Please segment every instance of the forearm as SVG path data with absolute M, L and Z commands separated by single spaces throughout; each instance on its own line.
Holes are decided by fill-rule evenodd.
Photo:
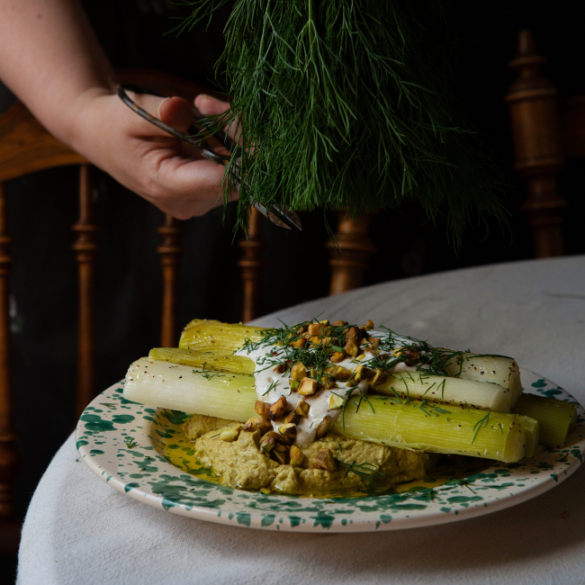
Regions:
M 108 61 L 99 44 L 84 12 L 77 0 L 0 0 L 0 79 L 21 99 L 48 130 L 65 142 L 72 145 L 75 141 L 76 114 L 83 109 L 83 102 L 98 94 L 107 92 L 113 75 Z

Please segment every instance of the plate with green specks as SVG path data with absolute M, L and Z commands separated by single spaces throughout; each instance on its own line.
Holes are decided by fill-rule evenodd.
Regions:
M 83 461 L 98 477 L 123 494 L 171 513 L 233 526 L 272 530 L 322 533 L 394 530 L 434 525 L 475 517 L 507 508 L 535 497 L 553 488 L 570 476 L 583 462 L 585 451 L 585 412 L 579 404 L 577 425 L 570 433 L 565 448 L 545 450 L 533 459 L 511 464 L 484 461 L 477 467 L 470 466 L 464 471 L 442 467 L 432 478 L 401 485 L 382 495 L 364 495 L 356 497 L 306 498 L 246 491 L 222 486 L 212 472 L 198 465 L 192 446 L 180 429 L 187 416 L 183 413 L 147 406 L 128 401 L 123 396 L 123 382 L 103 391 L 85 410 L 78 423 L 76 432 L 77 448 Z M 555 384 L 529 371 L 521 370 L 525 391 L 578 404 L 573 397 Z

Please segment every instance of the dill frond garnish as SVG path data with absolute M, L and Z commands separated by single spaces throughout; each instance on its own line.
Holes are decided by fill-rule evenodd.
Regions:
M 366 462 L 360 464 L 354 463 L 346 463 L 337 458 L 334 458 L 338 465 L 345 469 L 344 480 L 351 471 L 353 473 L 371 485 L 375 485 L 381 481 L 384 477 L 383 473 L 379 471 L 378 467 L 374 464 Z

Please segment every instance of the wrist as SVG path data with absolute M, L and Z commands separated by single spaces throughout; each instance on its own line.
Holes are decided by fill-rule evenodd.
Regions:
M 75 97 L 72 101 L 58 104 L 59 111 L 51 119 L 47 126 L 48 130 L 60 140 L 78 152 L 84 154 L 84 139 L 92 122 L 94 117 L 93 113 L 108 96 L 113 97 L 112 91 L 104 86 L 95 86 L 87 89 Z

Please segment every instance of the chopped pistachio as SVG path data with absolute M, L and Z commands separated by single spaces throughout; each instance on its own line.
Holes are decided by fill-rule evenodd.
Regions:
M 291 464 L 292 466 L 292 461 L 298 461 L 297 467 L 301 465 L 304 459 L 304 455 L 300 449 L 295 445 L 294 445 L 292 446 L 291 446 L 289 451 L 289 455 L 291 459 Z
M 307 375 L 306 367 L 301 362 L 297 362 L 291 369 L 291 379 L 300 382 L 304 379 Z
M 307 417 L 310 409 L 310 404 L 304 400 L 303 400 L 298 403 L 298 404 L 296 408 L 295 413 L 301 416 L 302 417 Z
M 284 418 L 284 424 L 289 423 L 298 424 L 298 423 L 300 419 L 301 418 L 299 414 L 295 412 L 289 412 Z
M 278 420 L 284 417 L 288 406 L 286 399 L 283 395 L 274 403 L 270 406 L 269 411 L 269 418 L 272 420 Z
M 262 454 L 266 454 L 273 450 L 276 445 L 276 440 L 272 432 L 267 432 L 261 439 L 259 444 L 259 448 Z
M 346 344 L 344 347 L 344 352 L 350 356 L 355 357 L 358 353 L 359 348 L 358 347 L 355 340 L 354 339 L 350 339 Z
M 318 390 L 318 385 L 317 381 L 311 378 L 304 378 L 301 383 L 298 389 L 298 394 L 305 396 L 309 396 L 314 394 Z
M 277 444 L 286 445 L 290 445 L 291 441 L 285 436 L 275 431 L 269 431 L 268 435 L 274 439 Z
M 352 372 L 348 369 L 342 366 L 336 366 L 333 370 L 331 375 L 332 375 L 334 379 L 342 381 L 346 381 L 352 376 Z
M 297 433 L 297 429 L 296 424 L 292 423 L 286 423 L 279 426 L 278 430 L 280 434 L 292 441 L 294 441 L 296 437 Z
M 271 492 L 270 488 L 264 487 L 263 487 L 259 489 L 260 492 L 266 495 L 270 494 Z
M 332 394 L 330 398 L 329 405 L 329 409 L 332 410 L 342 408 L 345 402 L 345 399 L 335 394 Z
M 354 340 L 358 337 L 358 329 L 355 327 L 351 327 L 346 331 L 345 336 L 347 341 Z
M 298 467 L 300 466 L 302 462 L 296 459 L 291 459 L 289 463 L 291 466 L 292 467 Z
M 311 462 L 314 469 L 323 469 L 331 472 L 335 471 L 336 467 L 336 463 L 333 457 L 331 450 L 327 449 L 319 449 Z
M 320 338 L 323 337 L 325 329 L 325 324 L 323 323 L 313 323 L 308 326 L 308 331 L 310 335 L 315 336 Z
M 316 431 L 316 438 L 320 438 L 327 434 L 332 427 L 334 422 L 332 418 L 328 415 L 326 415 L 319 424 Z
M 246 432 L 252 432 L 258 429 L 262 432 L 267 432 L 272 429 L 272 425 L 269 421 L 262 417 L 252 417 L 246 422 L 242 430 Z
M 375 386 L 379 385 L 383 383 L 387 380 L 389 374 L 385 371 L 380 369 L 377 369 L 373 378 L 371 382 L 372 385 Z
M 261 417 L 265 418 L 269 418 L 270 405 L 269 403 L 258 400 L 255 403 L 254 411 Z
M 282 465 L 286 465 L 288 456 L 287 452 L 282 452 L 275 450 L 271 451 L 271 455 L 276 461 Z
M 232 442 L 238 438 L 240 431 L 240 427 L 235 427 L 222 432 L 219 436 L 219 440 L 227 442 Z

